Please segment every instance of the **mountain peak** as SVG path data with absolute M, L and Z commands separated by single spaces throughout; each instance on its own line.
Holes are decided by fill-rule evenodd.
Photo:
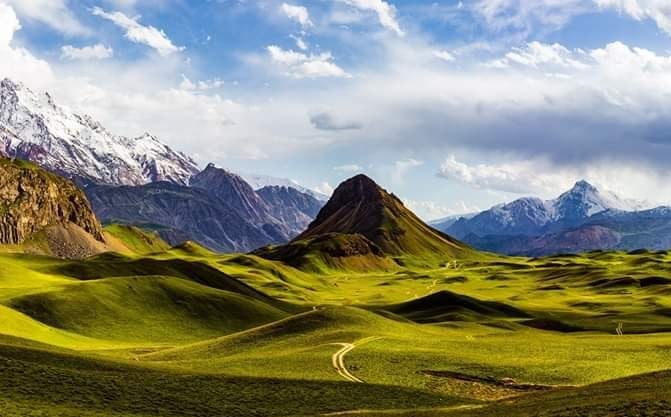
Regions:
M 360 174 L 345 181 L 338 186 L 330 199 L 306 231 L 295 240 L 299 240 L 329 234 L 362 235 L 380 247 L 387 255 L 430 255 L 434 257 L 453 256 L 462 256 L 469 250 L 459 242 L 429 227 L 403 205 L 399 199 L 385 190 L 369 177 Z
M 331 199 L 337 202 L 342 202 L 362 200 L 367 201 L 383 199 L 386 193 L 377 183 L 367 176 L 363 174 L 359 174 L 341 183 L 335 190 Z
M 276 223 L 276 219 L 274 219 L 270 213 L 270 208 L 263 200 L 243 178 L 222 168 L 217 167 L 210 162 L 205 169 L 191 178 L 190 183 L 192 187 L 201 189 L 230 206 L 252 223 L 259 226 L 270 225 Z M 288 235 L 281 237 L 288 239 Z
M 598 189 L 590 183 L 583 179 L 584 180 L 581 180 L 577 181 L 571 190 L 571 192 L 585 192 L 589 191 L 594 192 L 598 192 Z
M 18 82 L 16 82 L 9 78 L 4 78 L 0 83 L 0 87 L 4 90 L 16 90 L 21 88 L 22 84 Z
M 49 170 L 90 183 L 117 185 L 137 185 L 155 181 L 170 181 L 183 184 L 197 171 L 197 164 L 193 160 L 161 143 L 156 137 L 146 134 L 135 139 L 111 133 L 90 116 L 78 114 L 56 103 L 48 92 L 37 94 L 17 81 L 6 78 L 0 81 L 0 130 L 12 132 L 12 136 L 0 135 L 0 143 L 4 155 L 32 161 Z

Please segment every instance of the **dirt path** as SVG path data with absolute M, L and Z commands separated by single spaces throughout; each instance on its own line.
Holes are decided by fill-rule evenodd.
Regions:
M 381 339 L 381 337 L 372 336 L 358 341 L 354 343 L 336 343 L 336 345 L 343 347 L 332 356 L 332 364 L 337 373 L 348 381 L 356 383 L 363 383 L 363 381 L 352 374 L 347 368 L 344 362 L 345 355 L 357 347 L 370 342 Z

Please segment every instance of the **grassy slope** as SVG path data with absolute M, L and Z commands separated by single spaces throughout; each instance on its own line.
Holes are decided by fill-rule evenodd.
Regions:
M 166 251 L 170 249 L 170 245 L 163 241 L 156 232 L 146 231 L 134 226 L 115 224 L 105 226 L 105 231 L 114 238 L 118 240 L 133 253 L 139 255 L 145 255 L 162 252 Z
M 77 354 L 16 345 L 11 341 L 0 341 L 0 389 L 4 393 L 0 398 L 3 416 L 11 417 L 40 416 L 191 416 L 205 417 L 210 416 L 269 416 L 306 415 L 357 407 L 393 408 L 408 405 L 423 405 L 442 406 L 460 403 L 446 397 L 405 388 L 371 385 L 358 385 L 342 382 L 327 382 L 295 381 L 289 384 L 282 380 L 192 373 L 157 369 L 119 360 L 114 361 L 83 357 Z
M 47 344 L 38 346 L 40 361 L 24 361 L 36 347 L 29 343 L 6 342 L 0 357 L 13 360 L 1 388 L 9 393 L 0 403 L 17 415 L 26 415 L 31 410 L 52 410 L 49 415 L 91 415 L 153 415 L 159 397 L 164 403 L 163 415 L 246 415 L 302 414 L 360 408 L 396 408 L 474 403 L 486 395 L 501 396 L 506 391 L 493 386 L 467 386 L 453 378 L 438 377 L 426 372 L 454 372 L 479 378 L 513 379 L 521 383 L 552 385 L 588 384 L 667 368 L 671 336 L 660 332 L 670 328 L 668 295 L 671 270 L 667 253 L 599 253 L 532 260 L 510 258 L 473 260 L 433 267 L 362 273 L 330 269 L 318 276 L 250 255 L 216 255 L 191 244 L 174 250 L 143 257 L 104 255 L 85 261 L 60 261 L 43 257 L 7 254 L 0 255 L 0 333 Z M 343 383 L 331 367 L 331 355 L 341 347 L 335 343 L 354 343 L 370 336 L 383 337 L 357 347 L 346 356 L 349 370 L 372 386 Z M 592 331 L 573 333 L 538 330 L 525 325 L 529 315 L 551 327 L 559 322 Z M 80 353 L 70 353 L 66 360 L 56 347 L 105 353 L 105 362 Z M 75 381 L 45 396 L 40 384 L 69 379 Z M 613 336 L 619 321 L 624 322 L 625 337 Z M 98 373 L 101 367 L 121 367 L 123 372 Z M 312 398 L 309 410 L 296 399 L 308 395 Z M 26 387 L 4 388 L 18 377 Z M 354 303 L 367 309 L 337 307 Z M 180 381 L 187 386 L 182 394 L 178 389 Z M 221 397 L 212 399 L 210 386 Z M 129 365 L 124 358 L 141 358 Z M 231 395 L 236 383 L 242 390 Z M 438 297 L 419 298 L 438 292 Z M 164 348 L 169 350 L 143 355 Z

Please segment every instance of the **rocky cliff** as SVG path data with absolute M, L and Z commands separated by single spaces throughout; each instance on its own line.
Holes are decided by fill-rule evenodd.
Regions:
M 0 163 L 0 244 L 21 244 L 34 235 L 52 226 L 66 225 L 76 225 L 99 242 L 104 242 L 102 227 L 96 218 L 84 193 L 69 181 L 47 172 L 29 163 L 4 159 Z

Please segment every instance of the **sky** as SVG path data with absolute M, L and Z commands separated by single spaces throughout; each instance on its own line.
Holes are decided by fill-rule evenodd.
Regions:
M 363 172 L 400 197 L 425 220 L 480 210 L 522 196 L 555 197 L 581 178 L 626 197 L 658 204 L 671 204 L 671 42 L 671 3 L 667 0 L 480 0 L 464 1 L 372 0 L 81 0 L 0 0 L 0 77 L 10 77 L 38 91 L 49 91 L 57 102 L 98 119 L 111 131 L 133 137 L 149 131 L 174 148 L 192 155 L 203 168 L 209 161 L 233 171 L 285 177 L 327 193 L 344 179 Z

